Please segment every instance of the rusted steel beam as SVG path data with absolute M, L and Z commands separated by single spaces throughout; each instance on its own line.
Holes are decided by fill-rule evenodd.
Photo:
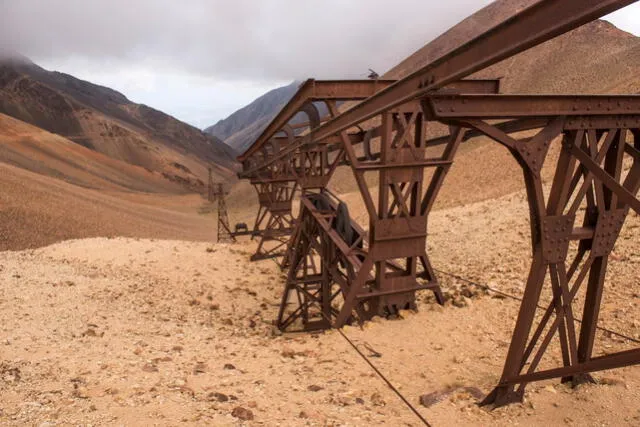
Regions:
M 303 122 L 301 123 L 289 124 L 290 127 L 295 130 L 299 129 L 303 129 L 311 126 L 311 122 Z M 330 115 L 328 115 L 321 118 L 320 119 L 321 122 L 325 122 L 330 119 Z
M 254 225 L 252 234 L 259 237 L 259 242 L 256 251 L 251 257 L 253 261 L 282 256 L 289 236 L 295 224 L 292 212 L 292 200 L 295 194 L 297 187 L 289 182 L 282 182 L 267 180 L 261 180 L 252 183 L 257 192 L 260 208 Z
M 347 129 L 384 111 L 405 103 L 463 78 L 528 49 L 547 41 L 630 4 L 638 0 L 541 0 L 498 25 L 450 52 L 396 83 L 317 129 L 310 135 L 309 140 L 318 140 L 340 131 Z
M 638 0 L 541 0 L 468 42 L 442 56 L 438 59 L 403 79 L 395 83 L 314 130 L 298 142 L 300 145 L 318 141 L 348 129 L 383 112 L 440 89 L 451 83 L 462 79 L 478 71 L 558 36 L 637 1 Z M 243 159 L 252 152 L 253 147 L 238 160 Z M 264 167 L 273 159 L 265 162 L 256 168 Z
M 347 134 L 350 141 L 354 144 L 361 142 L 363 138 L 363 132 L 359 132 L 355 133 L 351 133 Z M 318 143 L 324 145 L 329 145 L 336 144 L 341 142 L 341 137 L 337 136 L 333 136 L 328 138 Z M 281 148 L 287 148 L 287 144 L 283 143 L 287 141 L 287 138 L 283 137 L 276 137 L 271 139 L 272 141 L 281 142 L 282 140 Z M 299 136 L 296 140 L 300 138 Z
M 369 97 L 378 91 L 388 87 L 396 81 L 394 80 L 342 80 L 324 81 L 312 79 L 307 79 L 300 87 L 290 101 L 286 104 L 249 149 L 237 158 L 241 162 L 257 151 L 270 139 L 284 127 L 300 110 L 306 103 L 321 100 L 361 100 Z
M 289 137 L 281 137 L 275 136 L 284 131 L 284 126 L 289 126 L 293 130 L 299 129 L 310 126 L 312 122 L 307 122 L 299 124 L 287 124 L 305 105 L 311 102 L 345 100 L 357 101 L 367 98 L 375 92 L 390 86 L 396 80 L 352 80 L 318 81 L 310 79 L 303 84 L 295 95 L 274 119 L 250 148 L 237 159 L 242 162 L 257 152 L 269 141 L 289 141 Z M 500 79 L 469 79 L 451 83 L 441 90 L 445 93 L 495 94 L 500 92 Z M 319 122 L 325 122 L 332 117 L 329 115 L 322 118 Z M 304 137 L 298 137 L 293 144 L 296 145 L 302 141 Z M 322 140 L 324 144 L 326 139 L 338 138 L 334 135 Z M 294 148 L 291 144 L 288 148 Z
M 524 374 L 505 381 L 504 385 L 511 385 L 521 383 L 537 381 L 562 377 L 568 377 L 585 372 L 595 372 L 639 364 L 640 362 L 640 349 L 629 350 L 593 358 L 586 362 L 565 367 L 546 370 L 533 373 Z
M 532 238 L 533 260 L 500 382 L 483 403 L 498 406 L 521 401 L 528 382 L 560 377 L 575 384 L 593 380 L 589 374 L 595 371 L 637 364 L 640 350 L 611 354 L 604 357 L 592 357 L 609 255 L 613 249 L 629 211 L 640 209 L 640 201 L 636 195 L 640 187 L 640 154 L 636 149 L 640 144 L 640 130 L 616 125 L 616 114 L 607 115 L 599 110 L 589 109 L 606 126 L 596 128 L 589 117 L 584 118 L 585 129 L 573 129 L 570 116 L 562 114 L 545 118 L 547 122 L 533 138 L 519 139 L 508 134 L 519 131 L 517 127 L 498 129 L 501 124 L 491 124 L 492 116 L 459 119 L 458 124 L 470 126 L 507 147 L 523 169 L 529 204 Z M 551 191 L 545 196 L 540 171 L 552 142 L 558 142 L 557 136 L 562 136 L 562 149 L 556 166 Z M 562 367 L 539 369 L 555 338 L 560 344 Z M 584 286 L 586 290 L 581 324 L 576 323 L 572 303 Z M 536 316 L 543 289 L 550 285 L 553 297 L 541 319 Z M 627 175 L 623 175 L 625 155 L 633 161 Z M 578 240 L 578 252 L 569 251 L 571 240 Z M 530 119 L 520 119 L 524 122 L 544 119 L 532 111 Z M 602 103 L 601 110 L 616 113 L 610 104 Z M 632 134 L 633 144 L 628 141 Z
M 450 83 L 440 90 L 441 92 L 446 93 L 482 94 L 496 94 L 500 92 L 500 87 L 501 83 L 500 79 L 466 79 Z
M 435 94 L 425 98 L 430 106 L 431 112 L 436 119 L 466 118 L 500 119 L 526 117 L 565 116 L 596 116 L 601 115 L 640 116 L 640 95 L 578 95 L 457 95 L 449 96 Z
M 531 118 L 521 118 L 502 122 L 494 125 L 498 129 L 505 133 L 509 133 L 520 132 L 544 127 L 548 122 L 548 118 L 540 118 L 535 117 Z M 449 139 L 449 134 L 441 137 L 433 138 L 427 141 L 427 146 L 434 146 L 447 143 Z M 482 132 L 474 129 L 470 129 L 465 134 L 463 141 L 467 141 L 474 138 L 485 136 Z

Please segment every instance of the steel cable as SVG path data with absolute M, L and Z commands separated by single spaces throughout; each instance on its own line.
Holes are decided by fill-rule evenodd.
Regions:
M 405 404 L 420 420 L 426 427 L 431 427 L 431 425 L 419 412 L 411 403 L 371 361 L 365 354 L 361 352 L 357 345 L 350 340 L 341 328 L 335 328 L 343 338 L 360 356 L 371 368 L 386 384 Z M 321 312 L 321 314 L 331 325 L 331 319 L 328 319 L 325 314 Z M 275 259 L 271 258 L 271 259 L 280 269 L 280 266 Z
M 446 271 L 435 269 L 433 270 L 439 273 L 451 277 L 469 284 L 480 288 L 503 296 L 512 299 L 519 301 L 522 301 L 522 297 L 515 296 L 511 294 L 493 288 L 487 285 L 481 284 L 462 277 L 458 275 L 446 272 Z M 604 327 L 596 326 L 598 330 L 605 332 L 630 341 L 636 343 L 640 344 L 640 340 L 633 338 L 623 334 Z M 546 310 L 546 308 L 538 304 L 535 306 L 540 310 Z M 582 323 L 582 319 L 574 318 L 575 321 Z
M 344 332 L 341 328 L 336 328 L 338 332 L 342 337 L 358 354 L 370 367 L 385 383 L 421 421 L 426 426 L 432 426 L 410 402 L 391 382 L 371 361 Z M 438 273 L 451 277 L 477 287 L 514 300 L 522 301 L 522 298 L 493 288 L 487 285 L 478 283 L 455 274 L 450 273 L 439 269 L 433 269 Z M 596 326 L 598 330 L 608 333 L 635 343 L 640 343 L 640 340 L 633 338 L 607 328 Z M 546 309 L 537 303 L 536 307 L 541 311 Z M 332 319 L 328 319 L 324 313 L 320 313 L 330 324 Z M 270 259 L 280 268 L 280 266 L 274 258 Z M 575 318 L 577 322 L 582 323 L 581 319 Z

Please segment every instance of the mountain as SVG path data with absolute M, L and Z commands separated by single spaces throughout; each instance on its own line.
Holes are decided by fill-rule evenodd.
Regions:
M 68 139 L 0 113 L 0 220 L 0 251 L 37 247 L 68 239 L 101 236 L 123 236 L 170 239 L 212 240 L 215 236 L 211 218 L 197 213 L 203 201 L 199 194 L 184 194 L 189 191 L 181 184 L 166 179 L 162 174 L 118 160 L 78 144 Z
M 596 20 L 561 36 L 507 59 L 472 76 L 476 78 L 501 78 L 501 93 L 546 94 L 635 94 L 640 92 L 640 38 L 621 30 L 605 20 Z M 486 138 L 476 138 L 462 145 L 443 187 L 437 202 L 437 208 L 469 203 L 503 196 L 521 190 L 523 186 L 521 169 L 506 149 Z M 384 74 L 383 78 L 398 79 L 406 76 L 535 2 L 537 0 L 498 0 L 462 21 L 418 50 Z M 344 194 L 358 191 L 351 172 L 345 168 L 339 168 L 331 184 L 336 193 Z M 557 146 L 553 146 L 543 170 L 543 179 L 548 181 L 558 154 Z M 430 132 L 441 132 L 442 128 L 431 126 Z M 371 180 L 370 185 L 377 184 Z
M 640 93 L 640 38 L 621 30 L 605 20 L 596 20 L 561 36 L 507 59 L 472 76 L 476 78 L 501 78 L 501 93 L 572 94 L 611 94 Z M 507 150 L 486 138 L 477 138 L 462 145 L 443 187 L 437 202 L 437 208 L 469 203 L 504 196 L 523 188 L 522 171 Z M 385 73 L 382 78 L 398 79 L 408 75 L 530 5 L 537 0 L 499 0 L 480 10 L 428 43 Z M 330 184 L 331 189 L 353 202 L 353 213 L 364 211 L 354 206 L 359 202 L 358 189 L 349 168 L 339 168 Z M 558 153 L 554 145 L 543 171 L 543 179 L 548 180 Z M 442 132 L 442 127 L 430 126 L 430 132 Z M 371 175 L 368 185 L 373 186 L 378 185 Z
M 637 76 L 640 69 L 640 38 L 621 30 L 605 20 L 596 20 L 561 36 L 507 59 L 472 76 L 478 78 L 501 78 L 501 92 L 506 93 L 578 93 L 640 93 L 640 80 Z M 497 0 L 459 23 L 386 72 L 383 78 L 398 79 L 406 76 L 532 4 L 538 0 Z
M 159 173 L 112 158 L 78 144 L 68 139 L 0 113 L 0 162 L 43 175 L 56 178 L 81 187 L 117 191 L 136 191 L 152 193 L 183 193 L 188 191 L 181 186 L 166 179 Z
M 132 102 L 119 92 L 81 80 L 67 74 L 45 70 L 24 57 L 13 55 L 0 58 L 0 112 L 58 135 L 108 157 L 158 173 L 169 180 L 193 191 L 202 191 L 207 179 L 208 167 L 212 165 L 216 179 L 227 181 L 233 180 L 236 166 L 233 151 L 220 140 L 153 108 Z
M 239 154 L 245 151 L 261 133 L 284 105 L 288 102 L 298 89 L 300 82 L 294 82 L 290 84 L 270 91 L 261 96 L 248 105 L 238 110 L 225 119 L 221 120 L 214 125 L 205 129 L 205 132 L 218 138 L 223 140 Z

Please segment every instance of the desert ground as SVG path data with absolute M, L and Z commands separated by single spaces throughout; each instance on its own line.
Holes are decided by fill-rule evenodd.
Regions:
M 203 199 L 209 174 L 232 189 L 227 201 L 231 223 L 252 223 L 258 209 L 256 193 L 246 181 L 237 182 L 235 155 L 224 142 L 157 110 L 129 101 L 122 93 L 56 72 L 49 72 L 21 57 L 0 63 L 0 426 L 212 425 L 217 426 L 418 426 L 424 424 L 366 361 L 374 365 L 431 426 L 556 426 L 640 426 L 640 366 L 595 373 L 596 383 L 572 388 L 555 380 L 528 384 L 524 402 L 495 409 L 477 406 L 499 381 L 530 264 L 530 230 L 521 169 L 505 148 L 482 137 L 461 145 L 429 220 L 428 252 L 448 301 L 441 307 L 430 293 L 418 294 L 417 311 L 404 311 L 395 317 L 312 334 L 281 333 L 273 327 L 286 278 L 274 261 L 249 262 L 258 242 L 243 237 L 236 243 L 216 243 L 215 205 Z M 473 78 L 501 78 L 501 93 L 640 93 L 640 38 L 598 20 L 474 74 Z M 594 353 L 600 355 L 640 346 L 640 217 L 631 212 L 610 261 Z M 502 0 L 478 11 L 386 72 L 383 78 L 401 79 L 537 0 Z M 229 117 L 239 130 L 225 139 L 232 144 L 244 143 L 284 105 L 264 97 Z M 347 202 L 351 216 L 366 229 L 368 219 L 349 168 L 338 167 L 329 188 Z M 560 143 L 552 145 L 541 176 L 548 187 L 557 160 Z M 558 340 L 553 341 L 540 368 L 560 366 Z M 426 136 L 441 136 L 445 126 L 429 124 Z M 584 289 L 574 301 L 574 313 L 581 314 Z M 367 173 L 367 182 L 376 194 L 375 174 Z M 375 118 L 358 125 L 362 131 L 376 123 Z M 547 282 L 542 302 L 551 300 Z M 345 101 L 342 111 L 355 105 Z
M 252 264 L 248 259 L 257 244 L 245 238 L 237 244 L 118 237 L 71 240 L 36 249 L 0 252 L 0 425 L 345 425 L 423 425 L 420 421 L 359 356 L 337 330 L 313 334 L 280 334 L 272 328 L 285 278 L 270 259 Z M 428 293 L 419 296 L 418 312 L 403 312 L 398 320 L 377 319 L 362 326 L 347 326 L 343 332 L 432 425 L 639 425 L 640 370 L 634 367 L 596 373 L 600 383 L 573 389 L 554 380 L 529 384 L 524 403 L 491 410 L 476 404 L 498 382 L 519 303 L 441 273 L 440 277 L 449 301 L 441 308 Z M 436 210 L 430 222 L 429 253 L 436 268 L 520 296 L 528 267 L 529 249 L 526 199 L 520 191 L 499 198 Z M 636 240 L 640 217 L 631 215 L 612 261 L 600 325 L 640 340 L 639 254 Z M 598 333 L 597 353 L 609 352 L 638 345 L 610 334 Z M 559 350 L 544 363 L 559 363 Z M 214 225 L 213 217 L 199 215 Z

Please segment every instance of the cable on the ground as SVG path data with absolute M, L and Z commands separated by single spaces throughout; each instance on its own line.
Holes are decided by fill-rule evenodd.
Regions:
M 451 277 L 469 284 L 505 297 L 519 301 L 522 301 L 522 297 L 515 296 L 511 294 L 493 288 L 487 285 L 478 283 L 455 274 L 449 273 L 443 270 L 433 269 L 438 273 Z M 630 341 L 636 343 L 640 344 L 640 340 L 627 336 L 623 334 L 604 327 L 597 326 L 595 327 L 599 330 L 607 333 Z M 542 310 L 546 310 L 546 308 L 538 304 L 537 305 L 537 309 Z M 574 317 L 574 320 L 582 324 L 582 320 Z
M 360 356 L 371 368 L 386 384 L 405 404 L 420 420 L 426 427 L 431 427 L 431 425 L 408 400 L 391 382 L 370 360 L 347 336 L 341 328 L 335 328 L 345 340 Z M 331 324 L 331 319 L 328 319 L 324 313 L 320 314 Z M 270 258 L 279 268 L 281 267 L 274 258 Z
M 431 427 L 431 425 L 409 401 L 391 382 L 347 336 L 341 328 L 335 328 L 339 333 L 347 342 L 386 384 L 405 404 L 420 420 L 426 426 Z M 514 300 L 522 301 L 522 298 L 493 288 L 487 285 L 478 283 L 455 274 L 450 273 L 439 269 L 433 269 L 438 273 L 451 277 L 477 287 Z M 640 343 L 640 340 L 633 338 L 607 328 L 595 326 L 599 330 L 636 343 Z M 545 308 L 537 304 L 537 310 L 545 310 Z M 280 269 L 280 266 L 276 260 L 272 258 L 271 259 Z M 322 313 L 321 313 L 325 320 L 332 322 Z M 574 318 L 577 322 L 582 323 L 581 319 Z
M 361 352 L 359 348 L 348 338 L 341 328 L 337 328 L 337 330 L 340 334 L 350 345 L 374 371 L 387 385 L 405 404 L 422 422 L 426 426 L 432 426 L 419 412 L 404 396 L 384 375 L 370 360 L 365 354 Z M 323 317 L 325 317 L 323 312 Z

